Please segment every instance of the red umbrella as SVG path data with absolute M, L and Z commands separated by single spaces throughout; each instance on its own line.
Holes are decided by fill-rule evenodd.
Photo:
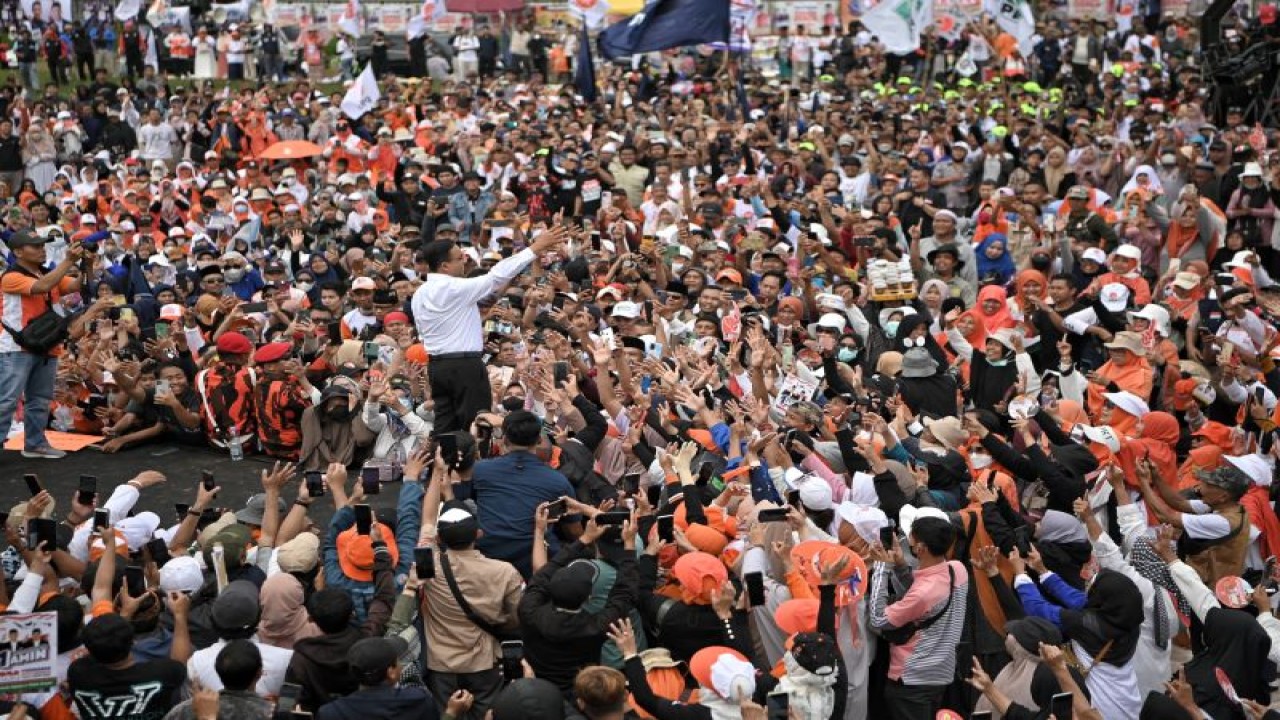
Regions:
M 292 160 L 320 155 L 323 151 L 321 147 L 308 141 L 300 140 L 280 141 L 270 146 L 259 155 L 259 159 L 274 160 Z
M 507 12 L 525 9 L 525 0 L 446 0 L 447 9 L 451 12 L 460 13 L 486 13 L 503 11 Z

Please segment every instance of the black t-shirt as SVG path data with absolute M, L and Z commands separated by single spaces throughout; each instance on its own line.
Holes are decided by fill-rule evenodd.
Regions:
M 75 708 L 81 720 L 104 720 L 128 717 L 133 720 L 160 720 L 180 701 L 179 692 L 186 679 L 186 667 L 181 663 L 168 659 L 137 663 L 125 669 L 109 669 L 88 656 L 71 663 L 67 676 Z
M 583 203 L 582 217 L 589 218 L 594 218 L 601 208 L 603 193 L 612 189 L 611 185 L 603 180 L 597 172 L 583 172 L 578 174 L 578 184 Z

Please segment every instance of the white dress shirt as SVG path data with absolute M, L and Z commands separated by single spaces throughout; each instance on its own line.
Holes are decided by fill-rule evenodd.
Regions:
M 436 273 L 428 274 L 425 282 L 413 295 L 411 304 L 420 339 L 429 355 L 482 351 L 484 342 L 481 318 L 477 303 L 519 274 L 536 256 L 533 250 L 527 248 L 499 262 L 486 275 L 469 278 L 462 278 Z
M 263 697 L 275 697 L 279 695 L 293 654 L 291 650 L 268 645 L 253 640 L 262 655 L 263 669 L 255 688 L 256 693 Z M 218 653 L 228 643 L 224 640 L 220 640 L 214 644 L 195 652 L 187 662 L 188 679 L 209 690 L 222 691 L 223 684 L 215 669 L 215 663 Z

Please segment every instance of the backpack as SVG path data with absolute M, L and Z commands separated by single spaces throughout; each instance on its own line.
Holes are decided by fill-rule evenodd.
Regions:
M 62 344 L 70 335 L 70 320 L 55 311 L 49 295 L 45 293 L 46 310 L 26 324 L 22 330 L 15 329 L 6 324 L 1 324 L 23 350 L 36 355 L 47 355 Z M 17 272 L 38 279 L 38 276 L 16 265 L 10 272 Z

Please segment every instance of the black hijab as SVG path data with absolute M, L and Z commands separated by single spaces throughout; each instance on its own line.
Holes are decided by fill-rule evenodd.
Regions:
M 1095 661 L 1104 648 L 1108 649 L 1101 661 L 1120 667 L 1131 659 L 1136 649 L 1144 616 L 1142 596 L 1135 583 L 1123 574 L 1105 569 L 1099 572 L 1089 589 L 1084 607 L 1080 610 L 1063 610 L 1060 615 L 1063 632 L 1070 639 L 1080 644 Z
M 1216 677 L 1216 668 L 1225 671 L 1238 695 L 1264 704 L 1269 702 L 1269 684 L 1275 677 L 1275 667 L 1268 659 L 1271 646 L 1271 639 L 1250 613 L 1240 610 L 1217 607 L 1207 611 L 1201 636 L 1206 646 L 1186 665 L 1186 676 L 1193 688 L 1195 701 L 1206 713 L 1218 720 L 1245 717 L 1237 705 L 1226 697 Z

